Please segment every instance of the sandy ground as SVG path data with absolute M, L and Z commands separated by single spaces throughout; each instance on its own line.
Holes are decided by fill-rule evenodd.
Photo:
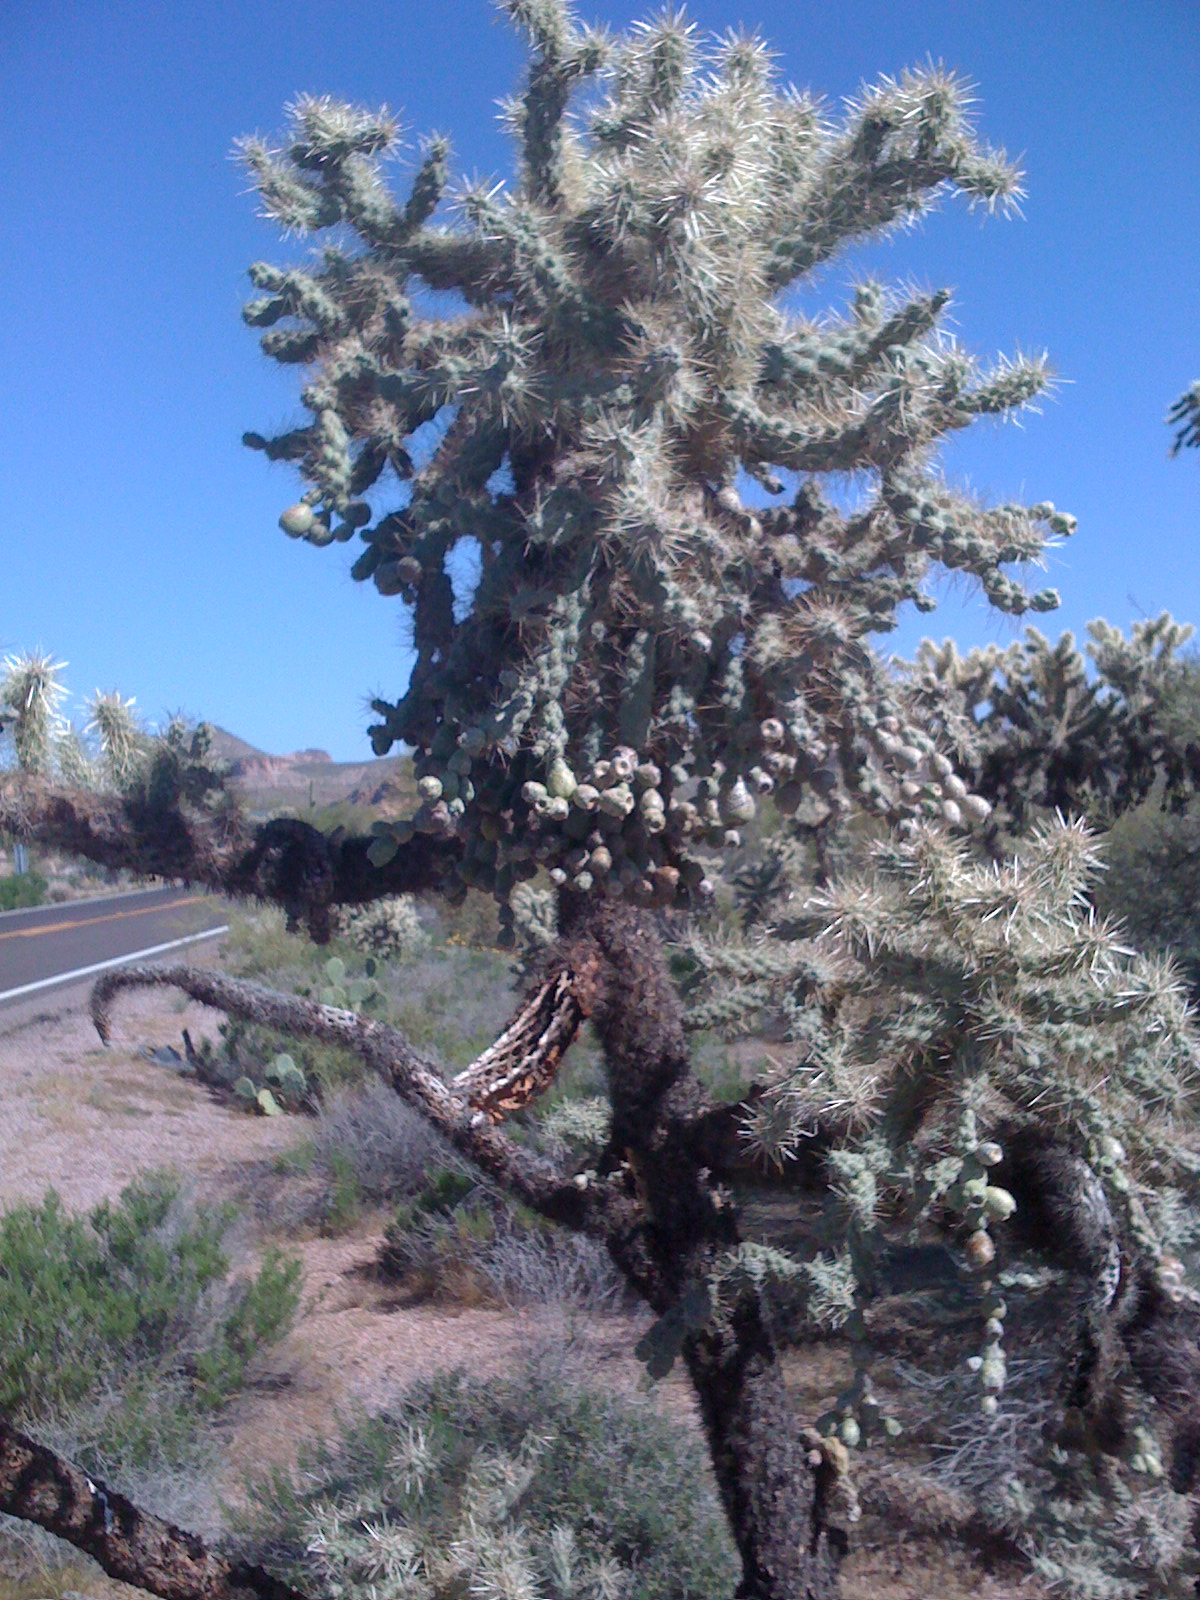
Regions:
M 194 1040 L 217 1036 L 218 1015 L 162 991 L 132 991 L 117 1000 L 112 1046 L 102 1046 L 86 1010 L 90 987 L 85 983 L 0 1010 L 0 1207 L 39 1198 L 52 1185 L 71 1209 L 88 1209 L 104 1197 L 114 1197 L 138 1172 L 171 1166 L 215 1188 L 237 1183 L 241 1171 L 295 1143 L 295 1127 L 282 1119 L 248 1118 L 217 1104 L 202 1088 L 143 1058 L 141 1047 L 169 1044 L 181 1049 L 181 1031 L 186 1026 Z M 213 946 L 201 946 L 193 961 L 212 962 Z

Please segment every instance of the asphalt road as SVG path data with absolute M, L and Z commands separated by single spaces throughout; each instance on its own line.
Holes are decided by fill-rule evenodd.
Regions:
M 0 1006 L 92 975 L 127 960 L 185 953 L 188 947 L 215 936 L 224 926 L 228 910 L 222 901 L 196 890 L 165 887 L 61 905 L 0 914 Z

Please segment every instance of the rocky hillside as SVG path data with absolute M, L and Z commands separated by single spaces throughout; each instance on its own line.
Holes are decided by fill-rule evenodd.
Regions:
M 336 762 L 322 749 L 305 749 L 286 754 L 274 754 L 258 748 L 214 725 L 212 752 L 230 765 L 231 776 L 251 812 L 292 810 L 299 811 L 342 804 L 394 812 L 415 801 L 409 758 L 396 756 L 355 762 Z

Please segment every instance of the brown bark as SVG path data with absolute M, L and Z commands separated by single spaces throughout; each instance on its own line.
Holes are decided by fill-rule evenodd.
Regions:
M 166 1600 L 243 1600 L 250 1594 L 261 1600 L 304 1600 L 304 1596 L 258 1566 L 229 1560 L 209 1550 L 200 1539 L 140 1510 L 124 1496 L 87 1476 L 84 1472 L 0 1419 L 0 1512 L 35 1523 L 92 1556 L 109 1576 L 148 1590 Z
M 667 974 L 658 941 L 648 919 L 614 904 L 564 900 L 561 911 L 567 965 L 591 973 L 591 1020 L 604 1049 L 613 1111 L 613 1159 L 624 1158 L 641 1194 L 642 1214 L 634 1230 L 611 1230 L 607 1243 L 618 1265 L 661 1314 L 678 1302 L 689 1285 L 708 1282 L 720 1258 L 740 1242 L 734 1204 L 697 1158 L 697 1132 L 711 1113 L 690 1071 L 679 998 Z M 748 1285 L 732 1290 L 707 1326 L 684 1339 L 683 1353 L 700 1407 L 718 1484 L 744 1566 L 740 1594 L 751 1600 L 821 1600 L 836 1593 L 836 1566 L 841 1537 L 824 1523 L 828 1469 L 811 1461 L 805 1430 L 786 1393 L 775 1347 L 757 1293 Z

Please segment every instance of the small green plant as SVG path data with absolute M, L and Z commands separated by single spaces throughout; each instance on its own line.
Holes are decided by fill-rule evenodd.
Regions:
M 0 912 L 36 907 L 44 903 L 48 887 L 47 880 L 38 873 L 29 872 L 0 879 Z
M 368 957 L 363 977 L 348 977 L 346 964 L 341 957 L 334 956 L 325 963 L 323 976 L 325 980 L 317 994 L 322 1004 L 359 1011 L 368 1011 L 380 1005 L 382 994 L 374 979 L 376 968 L 375 959 Z
M 301 1266 L 298 1259 L 288 1258 L 275 1246 L 265 1252 L 259 1271 L 222 1324 L 217 1337 L 195 1357 L 195 1374 L 199 1400 L 207 1407 L 219 1406 L 244 1385 L 248 1366 L 258 1351 L 276 1342 L 291 1324 L 299 1301 Z
M 333 1150 L 327 1160 L 328 1181 L 323 1218 L 323 1231 L 331 1235 L 345 1233 L 357 1223 L 362 1213 L 364 1194 L 351 1155 L 346 1150 Z
M 715 1492 L 689 1431 L 655 1413 L 647 1403 L 618 1398 L 577 1382 L 565 1367 L 531 1363 L 506 1380 L 484 1382 L 456 1373 L 411 1387 L 392 1412 L 353 1423 L 336 1447 L 324 1446 L 302 1458 L 297 1480 L 279 1477 L 253 1487 L 245 1528 L 250 1553 L 280 1565 L 300 1588 L 360 1600 L 381 1592 L 429 1596 L 542 1594 L 548 1600 L 620 1596 L 635 1600 L 724 1600 L 737 1586 L 738 1564 Z

